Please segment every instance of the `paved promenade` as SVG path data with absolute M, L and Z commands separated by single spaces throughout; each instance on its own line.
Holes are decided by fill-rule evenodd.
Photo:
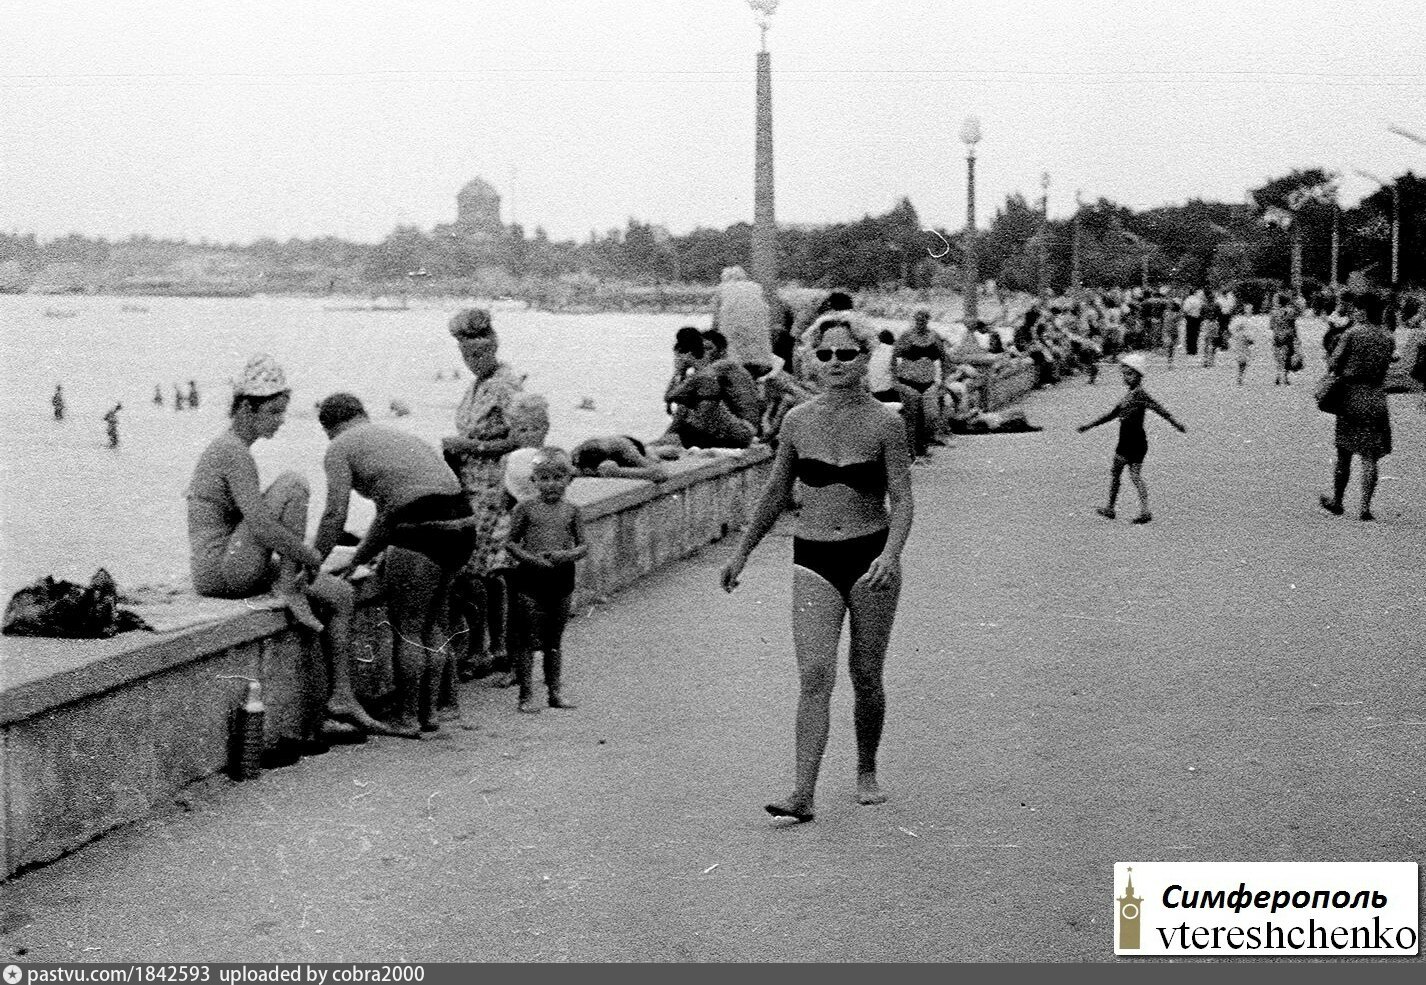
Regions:
M 1311 371 L 1292 389 L 1274 388 L 1264 359 L 1238 389 L 1229 365 L 1170 372 L 1156 358 L 1148 388 L 1190 428 L 1184 437 L 1150 414 L 1147 470 L 1156 521 L 1143 527 L 1098 518 L 1115 429 L 1073 433 L 1123 393 L 1111 367 L 1092 388 L 1080 378 L 1031 397 L 1026 410 L 1044 433 L 963 438 L 915 471 L 917 519 L 905 559 L 906 585 L 887 671 L 889 713 L 881 769 L 890 804 L 854 806 L 850 691 L 843 662 L 815 824 L 780 829 L 760 807 L 789 788 L 795 677 L 789 638 L 789 531 L 764 543 L 732 597 L 716 588 L 724 544 L 582 614 L 568 635 L 569 692 L 580 710 L 517 716 L 512 692 L 471 687 L 464 730 L 421 744 L 385 739 L 306 760 L 247 784 L 206 783 L 173 812 L 117 833 L 6 887 L 5 949 L 30 961 L 79 960 L 1112 960 L 1113 861 L 1421 860 L 1426 839 L 1426 574 L 1426 422 L 1413 395 L 1392 397 L 1397 453 L 1384 461 L 1375 525 L 1325 516 L 1315 502 L 1330 477 L 1330 419 L 1310 408 Z M 1136 506 L 1127 482 L 1120 517 Z

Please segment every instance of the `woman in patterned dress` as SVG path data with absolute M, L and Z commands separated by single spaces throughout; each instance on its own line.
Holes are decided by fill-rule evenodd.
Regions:
M 453 316 L 448 327 L 474 380 L 455 412 L 456 435 L 443 439 L 444 455 L 459 478 L 477 520 L 477 547 L 465 572 L 471 597 L 467 612 L 472 631 L 470 645 L 506 677 L 511 676 L 505 641 L 505 608 L 501 572 L 508 564 L 504 549 L 509 530 L 509 505 L 504 484 L 506 455 L 517 448 L 542 446 L 549 424 L 544 399 L 523 392 L 523 377 L 498 359 L 498 339 L 488 310 L 467 308 Z M 483 624 L 488 633 L 489 647 L 481 646 L 484 633 L 476 631 Z

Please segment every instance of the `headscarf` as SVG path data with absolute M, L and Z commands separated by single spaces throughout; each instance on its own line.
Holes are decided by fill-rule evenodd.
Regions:
M 235 396 L 263 398 L 270 397 L 289 391 L 284 372 L 271 355 L 264 354 L 256 354 L 249 359 L 239 377 L 233 381 Z

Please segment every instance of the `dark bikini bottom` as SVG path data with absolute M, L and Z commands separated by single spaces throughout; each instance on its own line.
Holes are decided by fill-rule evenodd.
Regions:
M 845 601 L 850 601 L 850 592 L 855 582 L 866 573 L 872 563 L 881 553 L 888 539 L 889 529 L 884 528 L 873 533 L 845 540 L 814 540 L 793 537 L 793 563 L 817 574 L 837 589 Z
M 468 562 L 476 547 L 476 535 L 474 523 L 460 528 L 423 526 L 435 522 L 471 519 L 474 514 L 464 493 L 426 495 L 395 511 L 390 518 L 391 532 L 388 545 L 422 553 L 448 573 L 459 570 Z

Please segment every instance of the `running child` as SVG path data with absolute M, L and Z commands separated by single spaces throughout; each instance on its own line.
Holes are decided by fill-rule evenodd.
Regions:
M 1140 500 L 1140 512 L 1132 522 L 1138 524 L 1148 523 L 1153 518 L 1149 508 L 1148 490 L 1142 476 L 1142 464 L 1147 452 L 1147 441 L 1144 426 L 1145 411 L 1152 409 L 1181 433 L 1186 433 L 1186 428 L 1179 422 L 1142 387 L 1147 371 L 1146 358 L 1139 353 L 1121 357 L 1120 362 L 1123 379 L 1128 391 L 1118 404 L 1103 416 L 1076 429 L 1082 433 L 1117 418 L 1120 422 L 1120 432 L 1111 468 L 1111 479 L 1107 506 L 1096 511 L 1108 520 L 1116 517 L 1115 507 L 1123 471 L 1127 467 Z
M 1252 305 L 1245 305 L 1242 312 L 1234 316 L 1230 324 L 1230 347 L 1234 354 L 1237 366 L 1237 382 L 1239 386 L 1243 385 L 1255 342 L 1254 338 L 1248 327 L 1248 320 L 1253 310 Z
M 520 502 L 513 508 L 507 552 L 518 562 L 510 577 L 520 711 L 533 714 L 540 710 L 533 701 L 533 662 L 535 650 L 543 651 L 543 668 L 549 708 L 574 709 L 561 693 L 562 641 L 575 582 L 575 562 L 588 554 L 579 509 L 563 497 L 575 473 L 568 455 L 560 448 L 543 448 L 532 463 L 531 478 L 540 495 Z

